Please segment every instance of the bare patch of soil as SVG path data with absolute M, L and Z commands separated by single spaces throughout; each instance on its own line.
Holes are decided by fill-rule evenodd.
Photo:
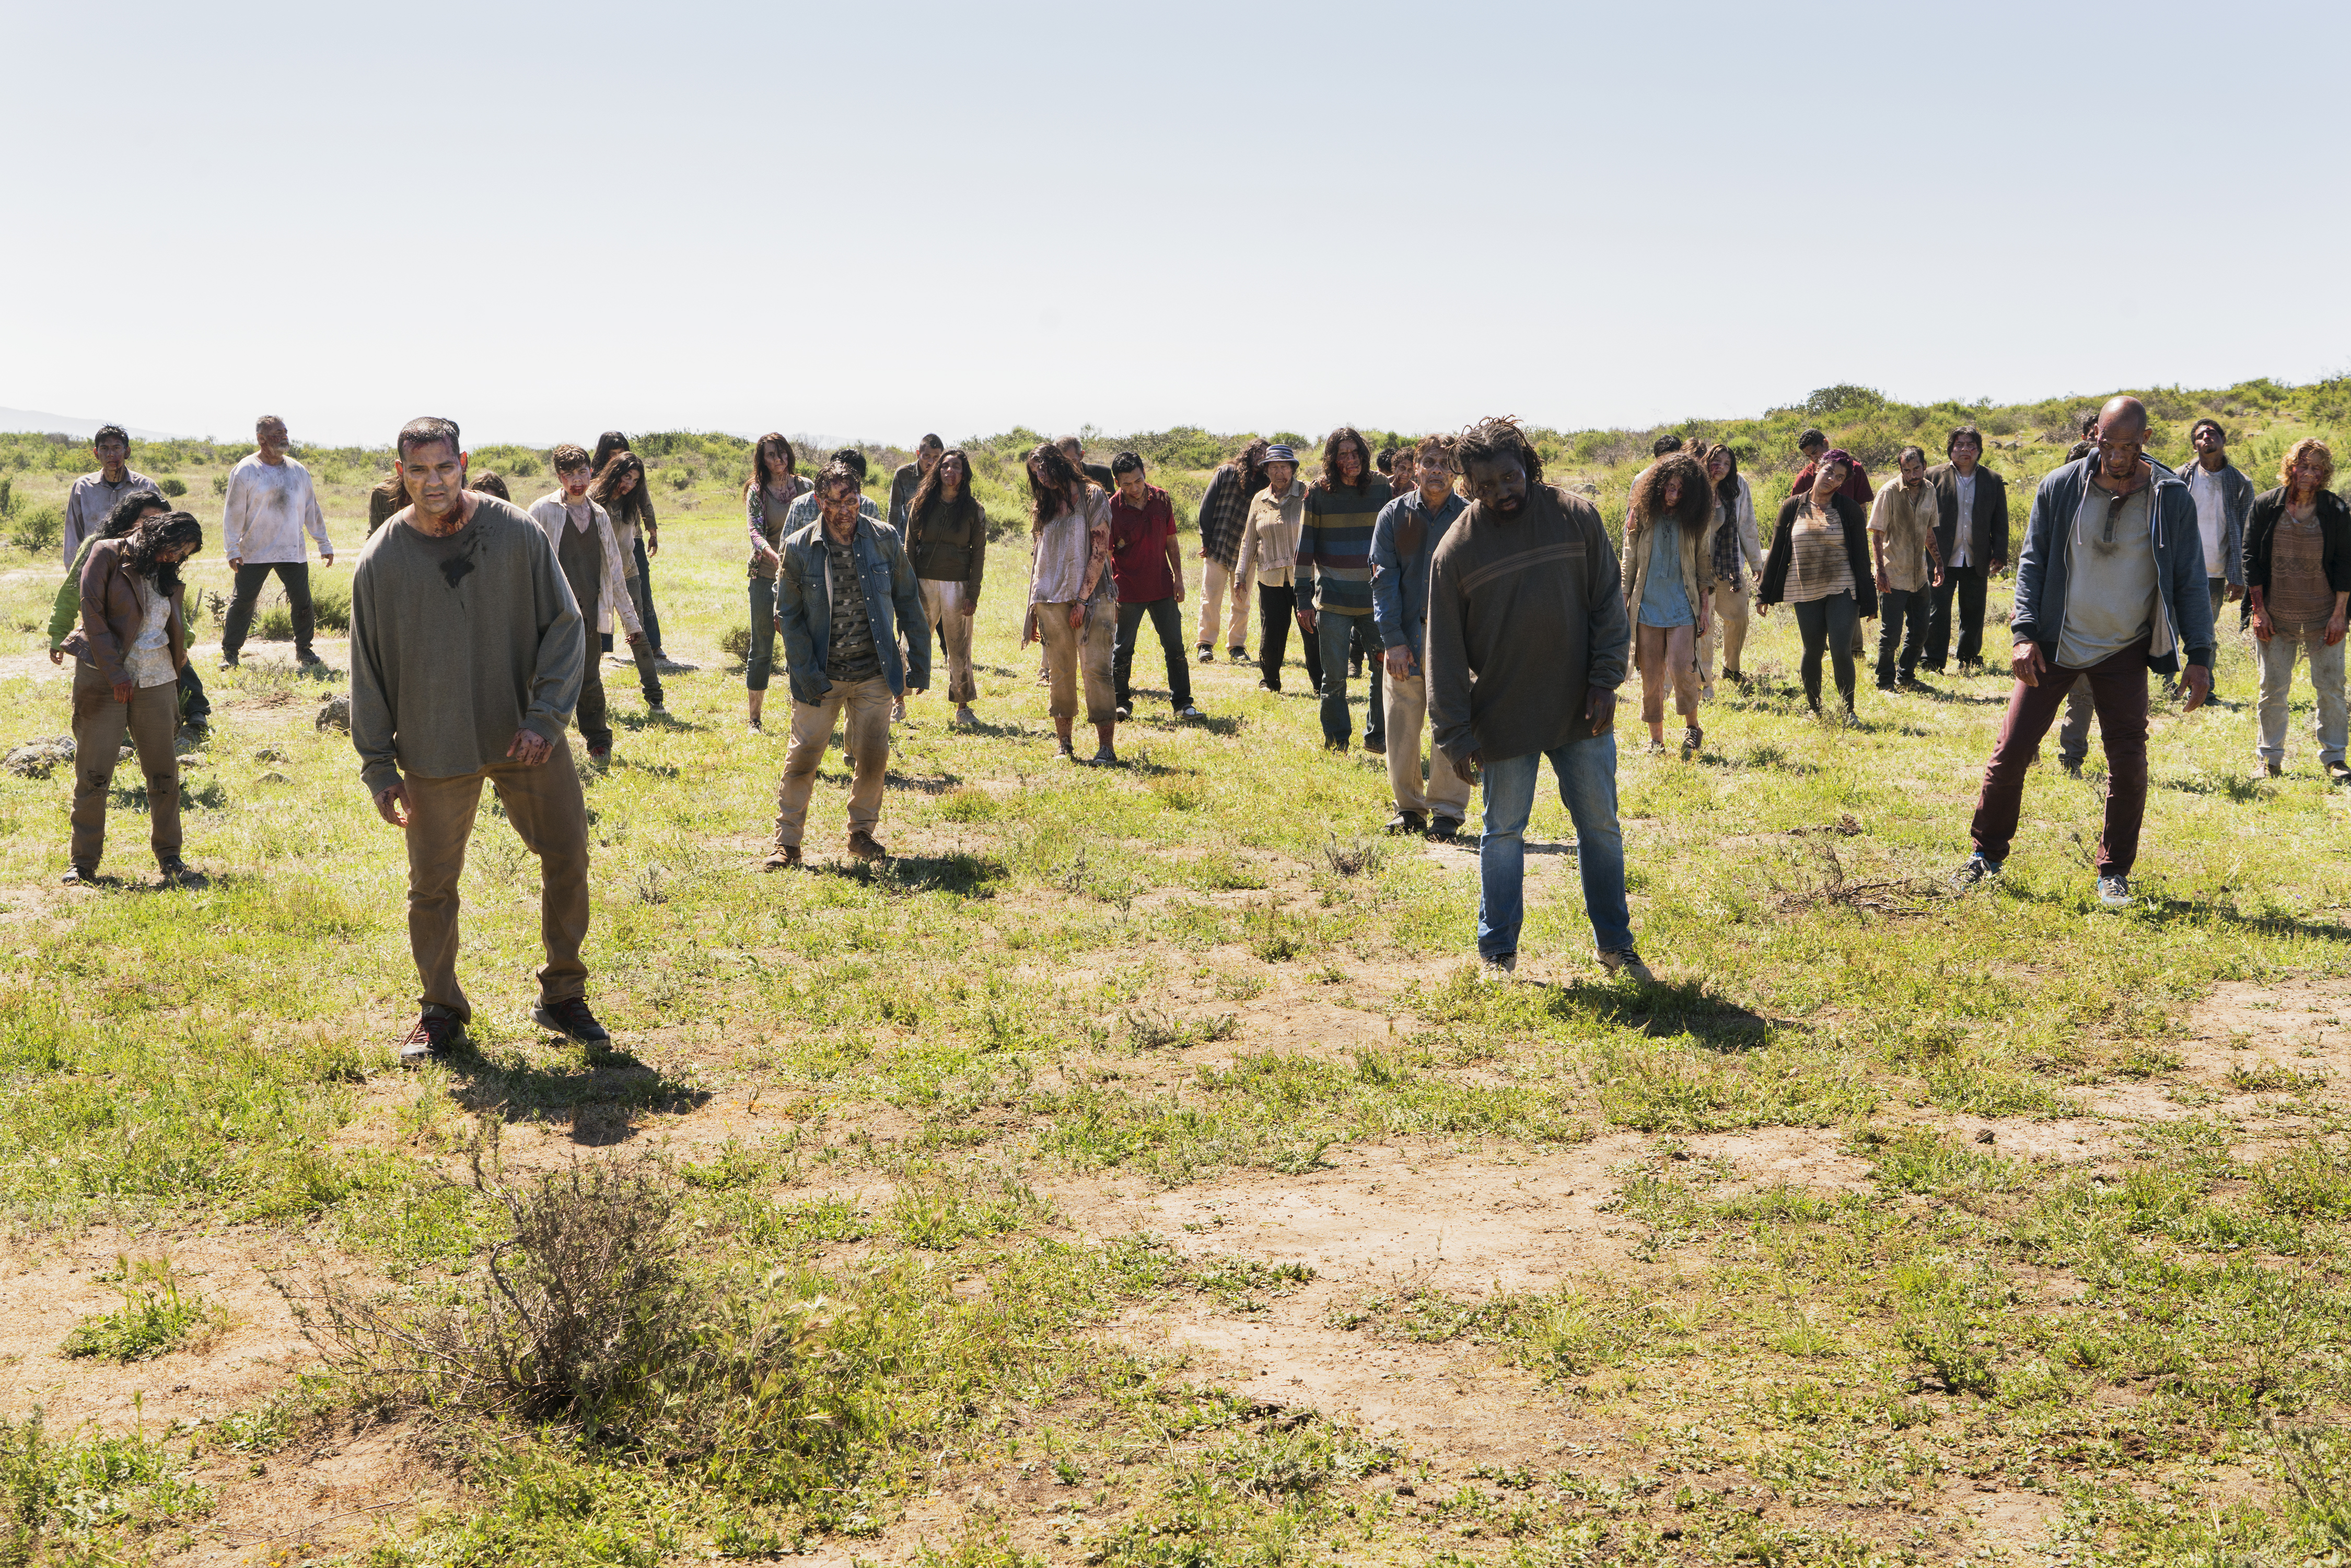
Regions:
M 451 1501 L 455 1489 L 416 1452 L 411 1426 L 367 1421 L 354 1427 L 339 1422 L 319 1427 L 256 1464 L 236 1456 L 205 1479 L 220 1489 L 221 1501 L 184 1551 L 158 1560 L 173 1567 L 303 1562 L 329 1552 L 355 1550 L 390 1527 L 406 1525 L 427 1504 Z

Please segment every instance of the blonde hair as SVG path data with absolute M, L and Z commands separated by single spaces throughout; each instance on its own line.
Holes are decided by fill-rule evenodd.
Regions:
M 2280 483 L 2291 489 L 2294 483 L 2294 469 L 2304 455 L 2314 456 L 2322 469 L 2317 487 L 2324 490 L 2331 486 L 2334 470 L 2334 463 L 2330 450 L 2325 443 L 2315 438 L 2303 438 L 2289 448 L 2283 457 L 2279 473 Z

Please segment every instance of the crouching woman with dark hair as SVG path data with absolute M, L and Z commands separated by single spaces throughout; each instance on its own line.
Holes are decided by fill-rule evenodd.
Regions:
M 93 880 L 104 849 L 107 804 L 120 749 L 128 733 L 144 778 L 151 815 L 151 845 L 167 883 L 189 878 L 181 856 L 180 780 L 173 744 L 178 727 L 178 676 L 187 661 L 183 586 L 177 569 L 204 543 L 201 524 L 188 512 L 146 517 L 123 537 L 100 539 L 90 548 L 80 576 L 80 626 L 65 643 L 63 651 L 74 654 L 73 725 L 76 752 L 68 884 Z

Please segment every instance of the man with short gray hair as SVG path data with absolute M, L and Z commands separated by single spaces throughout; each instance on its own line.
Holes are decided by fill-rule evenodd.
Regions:
M 235 576 L 231 601 L 224 620 L 222 647 L 223 667 L 235 667 L 253 620 L 260 592 L 273 572 L 280 579 L 290 609 L 298 664 L 308 667 L 320 664 L 312 647 L 315 619 L 303 534 L 316 542 L 323 565 L 332 567 L 334 552 L 307 467 L 287 455 L 291 443 L 283 419 L 267 413 L 256 422 L 256 450 L 236 465 L 228 477 L 223 516 L 223 547 Z

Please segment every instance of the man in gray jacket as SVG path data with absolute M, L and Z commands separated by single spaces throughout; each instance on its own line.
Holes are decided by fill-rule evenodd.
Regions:
M 1387 826 L 1391 832 L 1425 832 L 1443 841 L 1456 837 L 1465 819 L 1472 786 L 1438 747 L 1431 747 L 1424 783 L 1421 737 L 1428 709 L 1423 663 L 1430 566 L 1435 550 L 1467 505 L 1455 492 L 1452 440 L 1432 435 L 1405 455 L 1418 485 L 1388 502 L 1375 517 L 1369 549 L 1374 622 L 1385 668 L 1385 761 L 1396 813 Z
M 2036 496 L 2019 563 L 2012 629 L 2015 685 L 1970 826 L 1975 851 L 1956 878 L 1963 887 L 1999 875 L 2016 831 L 2024 776 L 2067 691 L 2086 675 L 2109 763 L 2105 823 L 2096 856 L 2098 900 L 2111 908 L 2126 904 L 2144 811 L 2147 779 L 2148 670 L 2172 674 L 2185 663 L 2186 711 L 2194 711 L 2209 695 L 2214 637 L 2202 547 L 2187 485 L 2142 455 L 2149 420 L 2144 404 L 2127 396 L 2111 399 L 2101 412 L 2096 450 L 2044 477 Z
M 1514 970 L 1523 913 L 1523 840 L 1542 758 L 1549 758 L 1574 830 L 1583 894 L 1603 967 L 1646 983 L 1652 977 L 1635 947 L 1627 902 L 1615 784 L 1614 706 L 1625 673 L 1630 628 L 1617 559 L 1599 514 L 1587 501 L 1541 484 L 1540 458 L 1514 422 L 1489 418 L 1462 434 L 1455 454 L 1473 503 L 1448 528 L 1432 556 L 1425 658 L 1434 741 L 1464 776 L 1485 786 L 1478 949 L 1489 978 Z

